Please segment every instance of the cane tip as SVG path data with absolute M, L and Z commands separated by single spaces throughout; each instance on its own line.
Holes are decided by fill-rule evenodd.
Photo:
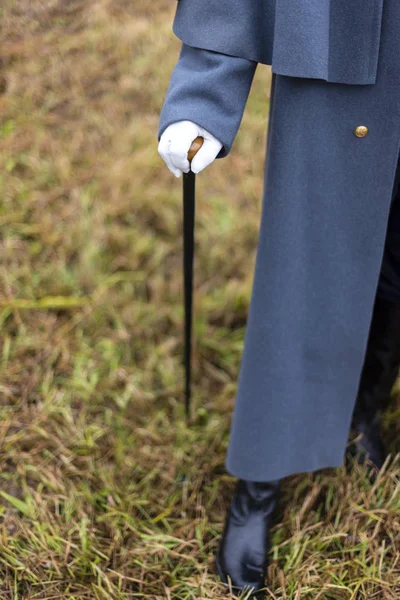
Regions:
M 204 138 L 200 136 L 198 136 L 192 143 L 188 153 L 188 158 L 189 162 L 191 162 L 204 143 Z

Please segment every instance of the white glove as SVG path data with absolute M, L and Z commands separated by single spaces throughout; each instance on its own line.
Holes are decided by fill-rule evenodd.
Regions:
M 173 123 L 167 127 L 161 136 L 158 148 L 158 152 L 165 162 L 171 172 L 178 178 L 181 176 L 182 172 L 189 173 L 190 167 L 187 156 L 191 145 L 195 138 L 199 136 L 204 137 L 204 143 L 191 162 L 191 169 L 194 173 L 198 173 L 212 163 L 222 148 L 223 144 L 203 128 L 188 120 Z

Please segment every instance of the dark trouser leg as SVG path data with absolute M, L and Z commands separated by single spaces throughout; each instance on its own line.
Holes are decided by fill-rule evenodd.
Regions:
M 391 209 L 389 217 L 387 234 L 384 253 L 381 270 L 377 291 L 377 296 L 392 302 L 400 303 L 400 158 L 399 158 L 393 190 Z
M 399 159 L 393 190 L 393 194 L 384 253 L 371 324 L 365 359 L 356 403 L 353 415 L 352 428 L 357 437 L 357 441 L 348 448 L 352 454 L 357 454 L 361 463 L 367 458 L 380 469 L 384 461 L 385 455 L 380 434 L 380 413 L 386 408 L 390 393 L 399 373 L 400 359 L 400 161 Z

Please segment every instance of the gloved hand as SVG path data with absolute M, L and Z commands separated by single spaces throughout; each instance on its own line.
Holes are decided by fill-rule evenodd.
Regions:
M 198 173 L 214 161 L 223 146 L 214 136 L 198 125 L 188 120 L 185 120 L 173 123 L 165 129 L 160 138 L 158 151 L 172 173 L 179 178 L 183 172 L 188 173 L 190 167 L 187 155 L 191 145 L 195 138 L 199 136 L 204 137 L 204 143 L 191 162 L 191 169 L 194 173 Z

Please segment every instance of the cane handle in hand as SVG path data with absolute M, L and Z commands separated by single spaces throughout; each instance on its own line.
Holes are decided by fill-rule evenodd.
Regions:
M 191 162 L 204 143 L 204 138 L 200 136 L 198 136 L 192 143 L 188 153 L 188 158 L 189 162 Z

